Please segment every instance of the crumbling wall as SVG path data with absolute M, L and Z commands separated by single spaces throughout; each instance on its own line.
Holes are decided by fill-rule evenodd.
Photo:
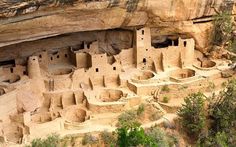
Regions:
M 10 92 L 3 95 L 1 95 L 0 100 L 0 107 L 1 105 L 0 114 L 0 120 L 3 120 L 8 118 L 9 116 L 10 115 L 16 113 L 17 113 L 17 95 L 16 97 L 17 92 L 16 90 L 11 92 Z

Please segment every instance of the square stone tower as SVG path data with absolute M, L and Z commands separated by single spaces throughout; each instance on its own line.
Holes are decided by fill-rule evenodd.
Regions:
M 148 54 L 147 50 L 151 49 L 151 37 L 150 28 L 142 28 L 135 31 L 135 43 L 134 48 L 135 53 L 136 67 L 138 68 L 140 63 L 145 62 L 146 62 L 147 54 Z

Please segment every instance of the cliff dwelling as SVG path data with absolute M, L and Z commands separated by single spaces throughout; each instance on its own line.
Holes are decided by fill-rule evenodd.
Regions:
M 23 56 L 19 55 L 13 59 L 9 59 L 1 61 L 1 87 L 0 105 L 5 108 L 0 110 L 1 118 L 2 132 L 1 136 L 8 142 L 22 143 L 26 137 L 40 137 L 46 134 L 57 132 L 64 132 L 69 135 L 72 130 L 79 132 L 86 131 L 87 127 L 91 127 L 92 131 L 99 131 L 100 127 L 92 127 L 102 125 L 105 127 L 110 124 L 114 116 L 102 119 L 100 115 L 108 113 L 116 114 L 140 104 L 148 97 L 153 97 L 161 102 L 162 96 L 158 96 L 158 92 L 163 86 L 176 87 L 192 84 L 203 84 L 210 79 L 220 78 L 221 71 L 229 69 L 228 62 L 224 60 L 215 60 L 205 59 L 202 53 L 196 50 L 194 39 L 190 38 L 179 38 L 175 40 L 166 39 L 163 43 L 153 44 L 151 36 L 150 28 L 141 28 L 130 31 L 123 31 L 129 36 L 128 39 L 119 38 L 120 40 L 113 41 L 111 45 L 97 38 L 91 41 L 84 40 L 75 45 L 61 48 L 50 48 L 38 50 L 35 52 L 29 52 L 30 56 Z M 104 47 L 112 48 L 110 52 L 104 52 Z M 84 33 L 85 38 L 92 32 Z M 20 118 L 20 122 L 12 117 Z M 31 47 L 31 42 L 25 45 Z M 175 102 L 175 96 L 170 100 Z M 198 91 L 200 87 L 193 89 Z M 92 126 L 87 122 L 93 122 Z M 41 40 L 38 44 L 43 44 Z M 19 135 L 11 136 L 16 133 Z M 116 127 L 112 125 L 108 127 Z M 177 100 L 174 105 L 177 105 Z
M 23 146 L 27 145 L 37 138 L 44 138 L 49 134 L 58 134 L 61 138 L 71 137 L 78 138 L 79 142 L 67 146 L 82 146 L 81 137 L 89 133 L 97 135 L 105 130 L 111 133 L 118 129 L 121 115 L 134 109 L 138 111 L 141 106 L 145 107 L 140 118 L 140 126 L 146 130 L 157 126 L 170 133 L 177 132 L 182 141 L 181 147 L 192 143 L 184 141 L 186 137 L 179 131 L 174 130 L 172 124 L 176 125 L 179 130 L 178 111 L 185 102 L 184 98 L 193 93 L 201 92 L 205 97 L 219 95 L 224 83 L 235 77 L 234 62 L 230 55 L 235 56 L 235 54 L 228 51 L 223 52 L 219 46 L 214 45 L 218 50 L 213 50 L 209 47 L 212 18 L 215 13 L 212 7 L 215 6 L 216 10 L 220 9 L 221 0 L 202 0 L 201 5 L 197 1 L 179 2 L 168 2 L 164 4 L 153 0 L 135 0 L 89 1 L 81 0 L 77 2 L 71 1 L 38 1 L 25 1 L 21 4 L 14 2 L 0 2 L 0 142 L 0 146 Z M 98 141 L 97 146 L 105 145 Z M 52 9 L 50 15 L 46 9 Z M 226 42 L 224 47 L 230 45 Z M 235 4 L 230 1 L 230 6 Z M 186 13 L 181 11 L 186 9 Z

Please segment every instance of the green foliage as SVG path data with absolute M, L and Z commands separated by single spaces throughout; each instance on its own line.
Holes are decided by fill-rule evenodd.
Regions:
M 228 50 L 235 53 L 236 52 L 235 48 L 236 50 L 236 41 L 234 37 L 232 37 L 231 40 L 228 41 L 228 45 L 227 50 Z M 235 61 L 235 58 L 231 57 L 232 59 L 230 60 Z
M 133 110 L 127 111 L 119 116 L 119 126 L 116 131 L 117 139 L 117 146 L 124 147 L 144 146 L 148 146 L 153 147 L 160 146 L 167 147 L 172 146 L 178 142 L 176 138 L 165 133 L 158 128 L 157 127 L 151 128 L 146 131 L 141 127 L 140 128 L 141 124 L 137 121 L 137 117 L 139 113 L 140 114 L 144 112 L 144 106 L 142 103 L 136 111 Z
M 221 85 L 223 89 L 224 88 L 227 86 L 227 82 L 223 82 Z
M 68 135 L 70 136 L 66 136 L 60 140 L 61 144 L 60 146 L 65 147 L 69 146 L 70 145 L 74 146 L 76 142 L 76 138 L 78 137 L 74 136 Z
M 127 111 L 121 114 L 118 118 L 118 126 L 130 127 L 134 125 L 137 125 L 137 123 L 140 124 L 136 121 L 137 117 L 137 112 L 134 110 L 131 110 Z
M 207 89 L 211 92 L 216 88 L 216 86 L 213 82 L 209 82 L 208 85 Z
M 178 139 L 175 137 L 167 134 L 159 128 L 157 127 L 153 127 L 149 129 L 148 129 L 146 133 L 147 135 L 147 137 L 148 135 L 151 141 L 152 139 L 152 144 L 155 144 L 155 146 L 166 147 L 171 147 L 175 145 L 176 144 L 178 144 Z
M 228 147 L 228 137 L 226 133 L 222 132 L 218 132 L 214 135 L 207 135 L 199 138 L 198 143 L 197 141 L 197 146 L 200 147 L 216 147 L 214 146 L 219 147 Z
M 149 129 L 145 132 L 145 130 L 141 127 L 141 124 L 137 121 L 137 117 L 138 115 L 143 113 L 145 108 L 143 104 L 139 106 L 139 107 L 136 111 L 134 110 L 127 111 L 119 116 L 118 121 L 119 126 L 116 130 L 117 139 L 116 143 L 117 146 L 124 147 L 144 146 L 156 147 L 157 146 L 165 144 L 166 146 L 176 143 L 176 138 L 175 138 L 171 136 L 167 136 L 164 132 L 157 128 L 153 128 Z M 107 139 L 110 140 L 112 139 Z
M 214 24 L 213 37 L 212 41 L 213 45 L 217 45 L 219 46 L 224 45 L 229 42 L 232 37 L 233 25 L 230 12 L 225 11 L 223 11 L 219 13 L 214 17 L 213 26 Z
M 213 96 L 212 101 L 210 101 L 209 110 L 209 116 L 211 119 L 212 124 L 211 125 L 211 130 L 212 128 L 214 132 L 226 132 L 226 133 L 230 132 L 231 128 L 235 127 L 236 117 L 236 93 L 236 80 L 233 80 L 229 81 L 225 91 L 221 91 L 220 95 L 216 97 L 217 96 Z
M 213 95 L 211 102 L 210 100 L 209 109 L 209 117 L 211 121 L 210 129 L 212 132 L 212 136 L 217 136 L 217 133 L 220 132 L 224 132 L 226 136 L 228 145 L 236 145 L 236 137 L 235 139 L 236 132 L 235 128 L 236 124 L 236 113 L 235 115 L 236 109 L 236 80 L 234 79 L 230 81 L 227 83 L 225 90 L 221 91 L 219 95 L 217 96 Z
M 114 133 L 106 132 L 108 131 L 104 131 L 100 133 L 100 134 L 102 140 L 106 145 L 115 146 L 116 142 L 116 135 Z
M 117 129 L 118 138 L 117 143 L 118 146 L 123 147 L 145 146 L 156 147 L 160 146 L 161 147 L 171 147 L 177 144 L 178 144 L 178 140 L 176 137 L 167 134 L 157 127 L 155 127 L 148 129 L 145 133 L 144 129 L 139 126 L 133 126 L 129 128 L 122 127 Z
M 142 104 L 138 107 L 137 111 L 137 115 L 140 116 L 142 113 L 143 115 L 143 113 L 145 110 L 145 106 L 146 105 Z
M 185 104 L 183 104 L 181 108 L 178 112 L 178 113 L 182 127 L 189 136 L 194 137 L 193 139 L 197 139 L 197 138 L 202 131 L 206 123 L 205 121 L 204 106 L 204 96 L 203 94 L 199 92 L 199 93 L 190 94 L 189 96 L 184 99 Z
M 145 145 L 149 143 L 149 139 L 146 135 L 143 128 L 142 128 L 138 125 L 134 125 L 127 128 L 128 127 L 122 127 L 117 129 L 118 138 L 117 142 L 120 147 L 128 147 L 132 146 Z
M 138 117 L 139 117 L 144 113 L 145 109 L 145 105 L 143 104 L 141 104 L 138 108 L 137 110 L 129 110 L 121 114 L 118 118 L 118 126 L 124 126 L 129 127 L 135 125 L 137 125 L 137 121 L 136 121 Z
M 216 139 L 216 144 L 219 146 L 223 147 L 227 147 L 228 146 L 227 143 L 227 139 L 228 139 L 226 134 L 223 132 L 224 133 L 219 132 L 216 134 L 215 141 Z
M 58 147 L 60 143 L 60 140 L 59 135 L 55 134 L 51 134 L 53 135 L 49 135 L 47 138 L 43 139 L 39 138 L 35 139 L 30 143 L 32 144 L 27 147 Z
M 163 102 L 164 103 L 168 103 L 170 99 L 169 97 L 165 96 L 164 95 L 162 103 Z
M 161 91 L 166 92 L 170 92 L 170 87 L 169 89 L 168 85 L 164 85 L 161 90 Z
M 82 140 L 82 144 L 85 145 L 90 145 L 98 143 L 98 139 L 94 136 L 92 136 L 92 135 L 88 133 L 84 135 Z
M 200 138 L 198 142 L 198 146 L 205 147 L 219 146 L 220 147 L 231 147 L 236 146 L 236 137 L 235 139 L 236 133 L 235 127 L 236 121 L 236 113 L 235 115 L 236 109 L 236 81 L 235 79 L 230 81 L 226 84 L 225 82 L 224 84 L 225 90 L 221 91 L 219 95 L 218 96 L 214 95 L 213 94 L 212 99 L 210 99 L 208 111 L 210 125 L 209 128 L 209 134 L 200 137 Z

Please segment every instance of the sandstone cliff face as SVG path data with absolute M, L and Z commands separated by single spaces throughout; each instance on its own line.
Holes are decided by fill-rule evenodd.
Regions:
M 86 2 L 82 1 L 78 1 L 71 6 L 69 5 L 61 7 L 52 7 L 41 9 L 21 15 L 0 19 L 0 47 L 21 42 L 39 39 L 62 34 L 75 32 L 97 30 L 101 30 L 117 28 L 132 28 L 142 26 L 148 26 L 152 28 L 152 36 L 155 38 L 159 38 L 174 35 L 193 37 L 197 44 L 197 48 L 203 51 L 208 45 L 210 37 L 209 35 L 211 30 L 211 17 L 224 1 L 225 0 L 110 0 L 108 1 L 98 1 L 94 2 L 92 1 Z

